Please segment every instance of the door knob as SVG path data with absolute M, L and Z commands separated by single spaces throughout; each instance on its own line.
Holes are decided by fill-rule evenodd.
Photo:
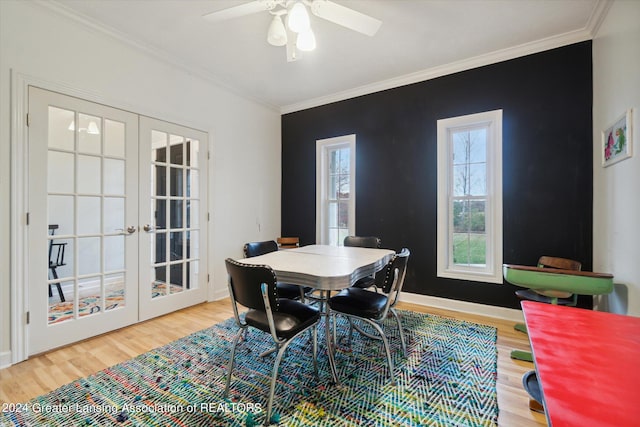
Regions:
M 144 231 L 149 232 L 153 231 L 154 229 L 154 227 L 153 226 L 149 224 L 145 224 L 143 227 Z
M 130 234 L 132 234 L 136 232 L 136 227 L 134 226 L 131 226 L 127 227 L 127 232 Z

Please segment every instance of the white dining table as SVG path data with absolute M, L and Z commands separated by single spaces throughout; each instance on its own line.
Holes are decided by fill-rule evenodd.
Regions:
M 326 245 L 310 245 L 292 249 L 281 250 L 254 257 L 240 259 L 236 260 L 242 263 L 256 265 L 266 265 L 273 269 L 279 282 L 290 283 L 315 288 L 321 292 L 320 299 L 325 302 L 329 299 L 332 291 L 337 291 L 351 286 L 361 278 L 372 275 L 383 268 L 395 255 L 394 250 L 356 247 L 342 247 Z M 340 384 L 334 360 L 328 304 L 323 304 L 324 310 L 327 350 L 332 377 L 336 384 Z
M 330 291 L 340 290 L 351 286 L 359 279 L 373 274 L 383 268 L 395 254 L 394 250 L 353 247 L 342 247 L 326 245 L 311 245 L 292 249 L 288 249 L 249 258 L 238 259 L 237 262 L 256 265 L 269 265 L 277 275 L 278 281 L 312 287 L 316 289 Z

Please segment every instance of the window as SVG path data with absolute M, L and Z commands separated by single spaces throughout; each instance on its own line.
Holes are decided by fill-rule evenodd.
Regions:
M 488 112 L 438 120 L 438 235 L 437 275 L 441 277 L 496 283 L 502 283 L 502 109 Z
M 344 136 L 326 139 L 316 141 L 316 162 L 317 170 L 316 187 L 317 191 L 316 214 L 316 241 L 320 244 L 339 246 L 343 244 L 344 237 L 355 234 L 355 135 Z

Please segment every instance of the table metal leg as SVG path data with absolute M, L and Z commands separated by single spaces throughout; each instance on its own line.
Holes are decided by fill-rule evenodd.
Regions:
M 324 306 L 325 326 L 325 332 L 327 352 L 330 367 L 332 376 L 335 384 L 340 386 L 340 382 L 337 373 L 334 356 L 333 342 L 331 330 L 330 317 L 330 310 L 329 306 L 327 302 L 330 297 L 330 291 L 322 291 L 321 294 L 324 298 L 325 302 Z

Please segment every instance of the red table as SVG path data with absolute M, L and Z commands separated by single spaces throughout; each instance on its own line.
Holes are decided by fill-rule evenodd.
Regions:
M 536 366 L 538 380 L 541 385 L 548 424 L 553 427 L 574 426 L 578 427 L 591 426 L 640 426 L 640 318 L 569 307 L 524 301 L 522 306 Z

